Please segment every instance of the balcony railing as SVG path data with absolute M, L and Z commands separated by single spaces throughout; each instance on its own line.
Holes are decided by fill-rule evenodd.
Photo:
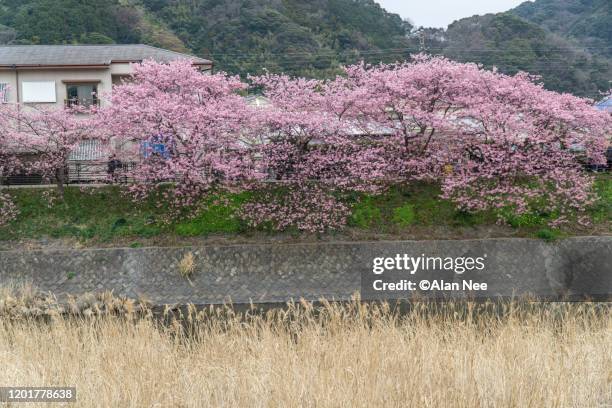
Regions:
M 68 108 L 79 107 L 83 107 L 88 108 L 94 106 L 100 106 L 100 100 L 97 98 L 70 98 L 64 100 L 65 107 Z

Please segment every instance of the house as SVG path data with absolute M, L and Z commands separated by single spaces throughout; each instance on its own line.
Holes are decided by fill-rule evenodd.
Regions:
M 137 63 L 149 59 L 160 62 L 167 62 L 178 59 L 188 59 L 203 72 L 212 71 L 213 63 L 209 60 L 185 54 L 141 44 L 114 45 L 18 45 L 0 46 L 0 95 L 4 95 L 4 100 L 0 102 L 61 108 L 77 105 L 84 106 L 99 105 L 107 103 L 96 95 L 111 94 L 113 84 L 118 84 L 133 73 L 131 63 Z M 100 180 L 105 178 L 108 158 L 97 140 L 89 140 L 84 143 L 71 155 L 68 167 L 70 181 L 75 182 Z M 22 180 L 17 177 L 10 180 L 15 183 L 35 182 L 36 178 L 29 177 Z
M 88 105 L 101 103 L 94 95 L 111 91 L 112 85 L 118 83 L 133 72 L 130 63 L 136 63 L 148 59 L 163 62 L 184 58 L 189 59 L 203 71 L 211 71 L 213 65 L 211 61 L 189 55 L 141 44 L 119 45 L 32 45 L 0 46 L 0 90 L 9 89 L 5 96 L 5 101 L 15 103 L 30 103 L 54 105 L 61 107 L 76 104 Z

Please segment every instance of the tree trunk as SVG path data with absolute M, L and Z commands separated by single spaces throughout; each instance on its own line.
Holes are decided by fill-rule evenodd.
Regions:
M 65 169 L 63 168 L 58 168 L 56 171 L 56 180 L 57 190 L 60 200 L 63 201 L 64 199 L 64 195 L 65 173 Z

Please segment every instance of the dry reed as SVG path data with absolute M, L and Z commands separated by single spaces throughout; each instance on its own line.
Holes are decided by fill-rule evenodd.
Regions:
M 427 407 L 604 407 L 612 404 L 612 318 L 609 304 L 468 303 L 418 304 L 400 313 L 388 305 L 359 303 L 314 305 L 304 302 L 265 312 L 249 310 L 240 313 L 230 308 L 197 309 L 190 307 L 180 313 L 107 315 L 12 319 L 0 319 L 0 385 L 42 386 L 64 385 L 77 386 L 78 407 L 352 407 L 356 406 Z
M 184 278 L 188 279 L 192 276 L 195 271 L 196 264 L 194 256 L 192 252 L 187 252 L 179 262 L 178 265 L 179 274 Z

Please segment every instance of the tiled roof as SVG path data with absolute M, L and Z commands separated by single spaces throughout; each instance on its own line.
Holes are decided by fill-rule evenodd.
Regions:
M 190 59 L 199 64 L 211 64 L 211 61 L 190 55 L 141 44 L 134 44 L 124 45 L 114 44 L 112 45 L 28 45 L 0 46 L 0 66 L 10 66 L 15 65 L 19 66 L 56 65 L 107 65 L 114 61 L 124 61 L 137 62 L 147 59 L 152 59 L 162 63 L 177 59 L 184 58 Z

